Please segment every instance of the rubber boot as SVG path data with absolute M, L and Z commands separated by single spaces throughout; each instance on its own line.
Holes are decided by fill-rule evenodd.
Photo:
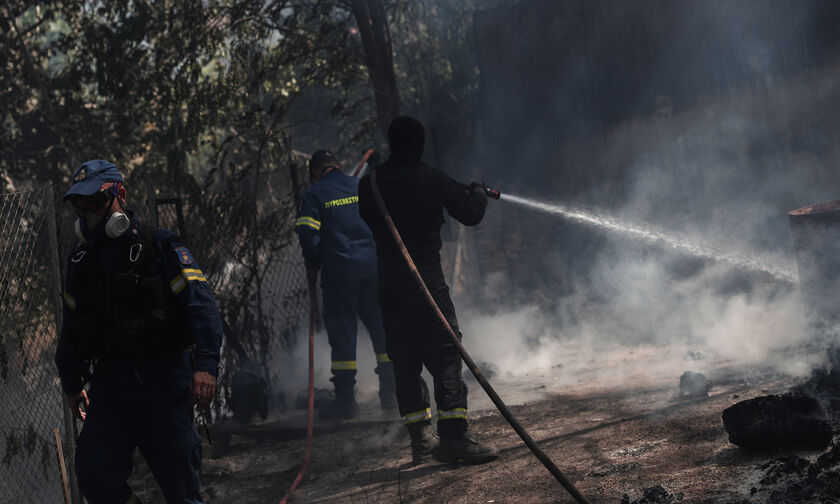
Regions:
M 461 462 L 469 464 L 479 464 L 488 462 L 494 460 L 498 457 L 498 453 L 494 446 L 479 443 L 469 433 L 465 432 L 456 437 L 442 437 L 438 448 L 435 453 L 436 460 L 447 463 L 456 463 Z
M 376 370 L 379 378 L 379 393 L 380 403 L 383 410 L 394 410 L 398 408 L 396 393 L 396 387 L 393 369 L 393 364 L 390 362 L 379 364 Z
M 326 419 L 335 419 L 337 420 L 350 419 L 357 417 L 359 413 L 359 408 L 355 400 L 354 389 L 354 384 L 345 382 L 335 382 L 335 399 L 325 407 L 319 410 L 319 418 Z
M 411 440 L 412 459 L 414 464 L 419 464 L 430 457 L 438 447 L 439 443 L 437 437 L 432 434 L 430 425 L 423 423 L 415 423 L 407 426 Z

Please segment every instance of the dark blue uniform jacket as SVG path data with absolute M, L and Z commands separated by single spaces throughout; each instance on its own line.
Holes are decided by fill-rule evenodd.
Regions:
M 193 353 L 195 364 L 194 370 L 187 349 L 169 350 L 158 355 L 142 356 L 124 356 L 99 359 L 94 363 L 90 390 L 91 396 L 105 397 L 120 403 L 128 403 L 159 400 L 164 397 L 176 394 L 189 386 L 193 371 L 202 371 L 217 375 L 222 333 L 221 317 L 205 277 L 195 260 L 177 236 L 165 229 L 157 229 L 154 233 L 154 250 L 149 267 L 149 273 L 159 274 L 166 280 L 179 305 L 185 312 L 186 322 L 195 342 Z M 55 358 L 64 394 L 77 394 L 82 388 L 92 363 L 81 357 L 69 333 L 76 310 L 76 293 L 67 290 L 70 286 L 69 280 L 64 293 L 63 325 Z M 117 239 L 97 238 L 86 247 L 97 247 L 97 254 L 90 254 L 100 263 L 93 266 L 102 273 L 117 272 L 123 263 L 129 233 L 135 233 L 141 223 L 130 213 L 134 224 L 129 232 Z M 67 277 L 71 279 L 74 269 L 85 257 L 79 258 L 79 253 L 84 247 L 78 244 L 68 261 Z
M 307 262 L 313 265 L 322 267 L 322 283 L 327 284 L 334 281 L 341 281 L 376 276 L 376 252 L 371 231 L 359 215 L 358 202 L 358 179 L 333 169 L 307 190 L 303 198 L 301 212 L 296 222 L 295 229 L 299 236 L 303 254 Z

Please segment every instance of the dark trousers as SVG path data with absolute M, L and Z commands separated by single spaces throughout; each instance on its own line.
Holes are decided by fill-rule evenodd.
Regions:
M 139 448 L 159 485 L 168 504 L 191 504 L 202 503 L 198 473 L 201 461 L 201 440 L 193 426 L 193 411 L 188 390 L 173 398 L 163 400 L 159 403 L 138 405 L 117 405 L 103 398 L 92 397 L 78 442 L 76 457 L 76 470 L 82 495 L 92 504 L 126 503 L 133 494 L 126 483 L 133 470 L 133 450 Z
M 431 417 L 428 386 L 420 374 L 424 365 L 433 378 L 435 400 L 438 410 L 438 432 L 441 437 L 456 437 L 467 430 L 467 387 L 462 378 L 462 359 L 444 326 L 415 284 L 399 286 L 382 286 L 380 296 L 388 352 L 394 364 L 399 409 L 407 426 L 418 423 L 430 423 Z M 460 337 L 454 307 L 443 279 L 429 286 L 437 303 L 455 332 Z
M 323 316 L 331 351 L 331 361 L 332 380 L 337 387 L 354 385 L 356 372 L 357 318 L 361 320 L 370 335 L 377 362 L 376 372 L 382 377 L 391 377 L 393 368 L 387 352 L 382 318 L 378 301 L 378 290 L 376 276 L 342 281 L 333 281 L 323 285 Z

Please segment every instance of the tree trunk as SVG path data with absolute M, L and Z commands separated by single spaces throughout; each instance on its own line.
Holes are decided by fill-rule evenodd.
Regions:
M 378 121 L 383 133 L 387 136 L 387 129 L 393 119 L 399 115 L 399 97 L 393 63 L 392 45 L 385 11 L 381 0 L 351 0 L 353 14 L 356 19 L 359 29 L 375 97 Z

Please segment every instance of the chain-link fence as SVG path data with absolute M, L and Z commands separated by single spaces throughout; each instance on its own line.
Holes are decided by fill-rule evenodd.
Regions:
M 64 439 L 65 425 L 62 397 L 53 359 L 57 335 L 60 283 L 52 185 L 0 195 L 0 320 L 0 502 L 41 503 L 63 501 L 62 482 L 53 430 L 58 428 Z

